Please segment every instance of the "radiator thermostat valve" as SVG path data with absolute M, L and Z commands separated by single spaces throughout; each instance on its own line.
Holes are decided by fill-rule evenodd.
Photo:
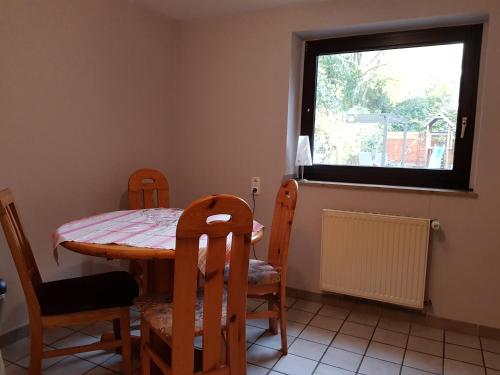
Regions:
M 6 293 L 7 289 L 7 285 L 5 281 L 6 280 L 4 280 L 0 278 L 0 299 L 3 298 Z
M 432 220 L 431 223 L 431 228 L 436 231 L 440 229 L 440 225 L 441 225 L 439 220 Z

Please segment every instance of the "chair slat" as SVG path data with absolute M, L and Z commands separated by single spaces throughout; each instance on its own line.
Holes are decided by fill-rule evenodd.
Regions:
M 141 190 L 133 191 L 128 190 L 128 208 L 131 209 L 139 209 L 142 207 L 142 203 Z
M 227 356 L 229 365 L 234 373 L 239 374 L 244 374 L 246 370 L 246 305 L 248 265 L 251 238 L 248 234 L 233 235 L 229 273 L 228 290 L 227 315 L 228 322 L 227 333 L 227 338 L 228 342 L 227 349 Z
M 154 196 L 154 190 L 150 189 L 143 189 L 143 208 L 150 209 L 148 208 L 153 208 L 155 207 Z
M 204 353 L 203 354 L 203 371 L 207 372 L 216 368 L 220 365 L 221 357 L 221 320 L 222 310 L 221 310 L 224 288 L 224 268 L 226 256 L 226 238 L 221 237 L 217 238 L 209 238 L 207 249 L 207 260 L 205 274 L 204 297 L 204 312 L 203 321 L 204 325 L 203 340 Z
M 198 269 L 197 268 L 199 240 L 195 238 L 191 238 L 176 242 L 176 262 L 174 276 L 174 296 L 172 332 L 172 369 L 173 373 L 181 375 L 192 374 L 194 366 L 194 351 L 193 347 L 195 324 L 195 306 Z

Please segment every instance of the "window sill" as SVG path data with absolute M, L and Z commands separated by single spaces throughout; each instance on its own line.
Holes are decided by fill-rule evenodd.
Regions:
M 472 191 L 445 189 L 427 188 L 404 186 L 380 185 L 333 182 L 324 181 L 302 180 L 297 180 L 299 185 L 308 186 L 319 187 L 334 188 L 356 190 L 386 191 L 404 193 L 431 194 L 447 196 L 470 198 L 478 198 L 479 194 Z

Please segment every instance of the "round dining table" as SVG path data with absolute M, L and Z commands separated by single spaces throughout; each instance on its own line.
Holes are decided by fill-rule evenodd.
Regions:
M 142 281 L 142 293 L 170 293 L 173 289 L 173 273 L 175 261 L 175 234 L 177 223 L 184 210 L 176 208 L 156 208 L 152 209 L 129 210 L 109 212 L 80 219 L 67 223 L 58 228 L 54 234 L 54 247 L 61 246 L 68 250 L 82 254 L 110 259 L 141 260 L 145 261 L 144 275 Z M 264 226 L 254 220 L 251 243 L 256 243 L 262 239 L 264 232 Z M 204 265 L 203 255 L 205 250 L 201 239 L 199 268 L 203 273 Z M 213 220 L 224 219 L 219 215 L 214 215 Z M 228 249 L 230 244 L 230 239 L 228 239 Z

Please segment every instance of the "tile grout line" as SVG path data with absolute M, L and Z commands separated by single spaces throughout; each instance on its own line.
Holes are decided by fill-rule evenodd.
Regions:
M 313 315 L 313 316 L 304 326 L 292 342 L 294 342 L 300 335 L 309 324 L 314 318 L 317 314 L 317 313 Z M 269 372 L 275 371 L 274 369 L 281 359 L 284 357 L 283 352 L 281 352 L 281 354 L 277 361 L 276 362 L 271 368 Z M 297 297 L 295 300 L 288 309 L 287 311 L 288 311 L 296 304 L 299 299 Z M 287 348 L 287 354 L 288 352 L 288 346 Z M 305 310 L 302 310 L 298 309 L 298 310 L 303 311 Z M 319 311 L 321 308 L 317 310 Z M 278 372 L 277 369 L 276 372 Z M 300 322 L 295 322 L 298 323 Z
M 45 372 L 60 363 L 64 360 L 72 357 L 78 360 L 90 363 L 95 366 L 88 370 L 90 371 L 98 367 L 102 367 L 107 370 L 114 372 L 114 371 L 101 365 L 108 360 L 108 359 L 99 364 L 97 364 L 85 358 L 80 357 L 74 354 L 71 355 L 66 355 L 54 358 L 58 358 L 58 360 L 41 371 Z M 73 332 L 52 342 L 51 344 L 47 344 L 43 343 L 43 345 L 53 350 L 58 348 L 52 345 L 63 340 L 77 333 L 96 339 L 96 337 L 79 331 L 72 330 Z M 25 369 L 25 367 L 19 364 L 19 361 L 23 360 L 31 355 L 29 354 L 16 361 L 14 364 L 19 367 Z M 86 326 L 92 325 L 92 323 Z M 113 355 L 109 359 L 115 356 Z M 87 370 L 84 374 L 88 372 Z M 102 351 L 105 352 L 107 351 Z
M 443 355 L 439 356 L 425 352 L 420 351 L 415 349 L 411 349 L 412 351 L 423 354 L 439 358 L 442 358 L 442 369 L 441 373 L 445 372 L 444 371 L 444 363 L 445 359 L 449 359 L 458 362 L 466 364 L 478 366 L 487 369 L 484 360 L 484 354 L 482 349 L 482 344 L 479 336 L 477 336 L 480 342 L 480 349 L 474 347 L 453 343 L 446 342 L 446 330 L 443 329 L 443 341 L 438 340 L 423 336 L 411 335 L 411 330 L 409 336 L 417 337 L 428 340 L 444 344 L 443 345 L 442 354 Z M 446 344 L 457 346 L 461 348 L 472 350 L 480 350 L 483 358 L 483 365 L 485 366 L 480 366 L 475 363 L 469 362 L 459 359 L 447 358 L 445 352 Z M 474 335 L 468 335 L 475 337 Z M 415 367 L 407 366 L 413 368 Z M 405 353 L 406 355 L 406 350 Z
M 10 363 L 14 364 L 19 367 L 24 369 L 27 368 L 19 363 L 27 358 L 30 358 L 31 354 L 30 352 L 26 355 L 19 359 L 15 362 Z M 46 371 L 46 370 L 62 361 L 65 357 L 69 357 L 67 356 L 63 356 L 59 357 L 54 357 L 60 359 L 46 368 L 41 370 L 43 371 L 42 372 Z M 45 346 L 51 349 L 56 349 L 56 348 L 48 344 L 43 343 L 43 346 Z M 60 339 L 53 341 L 53 343 L 54 343 L 60 340 Z M 74 332 L 69 335 L 64 338 L 68 337 L 74 333 Z M 42 360 L 42 368 L 43 366 L 43 358 Z M 28 365 L 29 367 L 29 362 Z
M 102 366 L 96 365 L 96 366 L 81 374 L 82 375 L 87 374 L 91 371 L 92 371 L 97 368 Z
M 378 327 L 381 317 L 379 314 L 376 324 L 373 328 L 373 331 L 366 347 L 363 354 L 360 362 L 356 371 L 356 374 L 358 374 L 361 368 L 363 362 L 366 357 L 366 354 L 370 345 L 373 341 L 373 338 Z
M 319 315 L 319 311 L 326 305 L 319 303 L 321 305 L 313 315 L 309 321 L 305 324 L 304 328 L 300 331 L 298 337 L 297 335 L 296 340 L 300 335 L 306 328 L 310 326 L 310 322 L 317 316 Z M 316 361 L 316 364 L 314 368 L 311 373 L 311 375 L 314 374 L 314 373 L 319 365 L 320 361 L 323 357 L 328 349 L 328 345 L 325 351 L 318 361 Z M 283 354 L 273 366 L 272 365 L 271 371 L 275 371 L 274 369 L 283 356 Z M 304 357 L 292 353 L 292 355 L 296 355 L 296 356 L 310 360 L 312 359 Z M 291 308 L 296 304 L 299 299 L 297 298 L 295 302 L 289 307 Z M 336 333 L 330 342 L 330 345 L 336 336 L 338 334 Z M 298 309 L 296 310 L 304 311 L 306 310 L 303 310 Z M 303 300 L 306 301 L 308 300 Z M 315 301 L 310 301 L 313 302 Z M 342 324 L 343 325 L 344 321 Z M 318 328 L 320 327 L 315 327 Z
M 376 327 L 380 329 L 389 331 L 393 333 L 397 333 L 402 334 L 407 336 L 406 342 L 406 346 L 402 347 L 385 342 L 381 342 L 373 339 L 369 341 L 369 343 L 373 342 L 389 346 L 394 348 L 405 349 L 408 343 L 409 339 L 412 335 L 403 333 L 399 331 L 389 330 L 384 328 Z M 424 354 L 439 358 L 443 358 L 440 356 L 420 351 L 415 349 L 411 349 L 411 350 L 421 354 Z M 349 335 L 351 334 L 342 333 L 343 335 L 358 339 L 369 340 L 365 338 L 357 336 Z M 360 354 L 360 353 L 350 350 L 342 348 L 337 348 L 351 353 Z M 468 349 L 472 349 L 472 348 L 464 346 L 456 345 Z M 306 339 L 302 339 L 315 343 L 318 342 Z M 442 341 L 431 340 L 438 343 L 443 343 Z M 419 336 L 412 336 L 417 337 L 427 339 L 427 338 Z M 315 328 L 324 329 L 320 327 L 311 326 Z M 367 356 L 370 358 L 379 359 L 379 358 Z M 372 328 L 373 326 L 364 325 Z M 390 361 L 384 360 L 388 362 L 395 363 Z M 461 362 L 468 363 L 463 361 L 457 360 Z M 359 324 L 363 324 L 355 322 L 353 323 Z M 352 323 L 354 321 L 348 321 Z M 330 332 L 336 332 L 335 330 Z
M 255 345 L 274 350 L 276 350 L 277 349 L 267 347 L 263 345 L 257 344 L 256 341 L 257 341 L 265 335 L 269 330 L 269 328 L 265 329 L 266 328 L 251 326 L 257 328 L 264 329 L 264 332 L 258 336 L 256 340 L 246 349 L 247 353 L 251 347 Z M 251 364 L 258 367 L 266 369 L 268 374 L 272 371 L 274 371 L 272 369 L 277 363 L 283 356 L 283 354 L 281 354 L 277 361 L 271 368 L 271 369 L 268 369 L 264 367 L 250 363 Z M 295 301 L 291 303 L 291 305 L 287 307 L 285 305 L 286 311 L 287 311 L 292 308 L 292 306 L 296 303 L 298 299 L 294 297 Z M 252 310 L 252 311 L 256 311 L 259 307 L 266 303 L 267 302 L 262 302 L 259 306 Z M 298 336 L 292 340 L 292 344 L 293 343 Z M 249 363 L 247 359 L 247 366 L 248 364 Z M 300 331 L 299 336 L 300 334 L 302 331 Z M 303 329 L 305 329 L 306 325 Z M 287 342 L 288 344 L 288 339 Z
M 446 353 L 446 330 L 443 330 L 443 348 L 442 359 L 442 363 L 441 374 L 445 373 L 444 372 L 445 357 Z
M 423 339 L 432 341 L 438 343 L 445 343 L 445 340 L 439 340 L 421 335 L 411 334 L 411 329 L 408 333 L 404 333 L 400 331 L 387 328 L 382 328 L 377 326 L 377 328 L 395 333 L 398 333 Z M 469 349 L 477 349 L 477 348 L 469 346 L 456 343 L 450 343 L 450 344 L 464 348 Z M 349 321 L 352 323 L 356 323 L 368 327 L 375 327 L 368 324 L 356 321 Z M 441 357 L 436 355 L 412 349 L 410 350 L 415 351 L 420 353 L 431 355 L 437 357 Z M 392 344 L 390 344 L 383 342 L 379 342 L 383 344 L 388 345 L 395 347 L 399 347 Z M 361 337 L 350 335 L 344 333 L 344 334 L 352 337 L 363 338 Z M 407 322 L 410 326 L 415 323 Z M 429 328 L 435 328 L 430 326 L 422 326 Z M 326 316 L 321 314 L 320 314 L 322 316 Z M 321 328 L 320 326 L 316 328 Z M 379 341 L 374 341 L 377 342 Z M 467 363 L 469 362 L 464 362 Z
M 340 331 L 351 314 L 353 310 L 349 310 L 349 311 L 342 322 L 342 323 L 330 342 L 330 343 L 323 354 L 320 358 L 313 371 L 313 375 L 314 373 L 322 362 L 321 361 L 325 356 L 328 351 L 328 349 L 332 348 L 336 348 L 331 346 L 337 337 L 340 333 Z M 320 310 L 322 309 L 318 310 L 318 314 L 319 316 L 319 311 L 322 311 Z M 333 366 L 339 368 L 341 367 Z
M 480 348 L 479 349 L 472 347 L 458 344 L 454 343 L 446 342 L 446 332 L 449 330 L 444 330 L 443 351 L 443 364 L 442 373 L 444 373 L 444 368 L 445 360 L 447 359 L 458 362 L 463 363 L 470 365 L 481 367 L 484 369 L 484 373 L 486 374 L 487 373 L 485 360 L 484 357 L 484 351 L 482 348 L 482 342 L 480 338 L 480 336 L 477 336 L 479 343 Z M 457 346 L 463 348 L 470 350 L 479 350 L 481 354 L 482 362 L 482 366 L 478 365 L 477 364 L 477 363 L 468 362 L 460 359 L 451 358 L 447 358 L 446 355 L 446 344 Z
M 278 350 L 261 344 L 257 344 L 257 341 L 261 339 L 268 331 L 269 333 L 269 327 L 265 328 L 253 326 L 250 324 L 251 327 L 262 329 L 264 330 L 257 338 L 247 349 L 247 350 L 254 344 L 265 347 L 271 349 L 276 350 Z M 298 302 L 295 300 L 288 308 L 285 306 L 286 311 L 290 310 L 295 303 L 296 302 Z M 287 338 L 289 337 L 293 337 L 292 344 L 298 336 L 288 336 L 288 334 L 287 333 Z M 256 311 L 259 307 L 266 303 L 267 302 L 263 302 L 263 303 L 253 310 L 251 311 Z M 299 334 L 302 332 L 301 330 Z M 287 342 L 288 344 L 288 339 Z
M 429 373 L 429 374 L 440 375 L 435 373 L 429 372 L 425 370 L 407 365 L 404 367 L 406 367 Z M 416 352 L 419 353 L 431 356 L 438 358 L 442 358 L 441 357 L 427 353 L 418 351 L 411 349 L 411 350 Z M 410 333 L 408 336 L 408 342 L 412 331 L 413 325 L 416 323 L 410 323 Z M 425 337 L 419 336 L 413 336 L 428 339 L 436 342 L 440 342 L 441 341 L 430 339 Z M 444 360 L 444 339 L 443 341 L 443 362 Z M 406 358 L 406 354 L 408 349 L 405 349 L 405 356 Z M 443 368 L 440 373 L 443 374 L 444 370 Z M 443 335 L 444 333 L 444 328 L 443 330 Z M 419 325 L 421 324 L 416 324 Z M 429 327 L 432 328 L 434 327 Z M 404 365 L 404 360 L 403 363 Z
M 84 358 L 80 357 L 75 354 L 64 356 L 58 357 L 62 359 L 49 366 L 44 370 L 43 369 L 44 372 L 54 366 L 58 364 L 67 358 L 73 357 L 79 360 L 82 360 L 90 363 L 96 366 L 91 369 L 91 370 L 95 368 L 96 367 L 100 366 L 100 364 L 96 364 L 95 363 Z M 95 338 L 94 336 L 88 335 L 80 331 L 76 331 L 71 334 L 63 338 L 57 340 L 51 343 L 51 345 L 47 345 L 45 345 L 49 347 L 52 349 L 57 349 L 57 347 L 53 346 L 52 345 L 53 344 L 63 340 L 76 333 L 79 333 L 90 337 Z M 101 363 L 101 364 L 105 362 L 107 361 L 105 361 Z
M 347 320 L 352 311 L 353 310 L 349 310 L 349 312 L 345 317 L 341 325 L 339 326 L 338 331 L 336 331 L 325 351 L 317 362 L 315 367 L 312 372 L 312 374 L 314 374 L 319 366 L 322 362 L 321 361 L 324 357 L 328 351 L 335 339 L 338 335 L 344 324 Z M 319 315 L 319 311 L 325 306 L 323 303 L 323 305 L 318 311 L 316 315 L 317 316 Z
M 255 342 L 250 342 L 250 344 L 246 349 L 246 353 L 253 345 L 254 347 Z M 259 307 L 263 305 L 266 302 L 262 302 L 260 305 L 255 308 L 251 310 L 252 312 L 256 311 Z M 256 339 L 255 341 L 256 341 L 265 334 L 266 330 L 264 330 L 264 332 L 259 335 Z M 245 330 L 248 325 L 248 319 L 246 319 L 245 326 Z M 249 326 L 256 328 L 261 328 L 259 327 L 255 327 L 251 325 Z M 248 358 L 247 360 L 247 366 L 248 364 Z M 245 336 L 246 338 L 246 335 Z
M 413 324 L 409 323 L 409 328 L 407 337 L 405 346 L 403 355 L 400 369 L 399 374 L 401 375 L 403 370 L 404 364 L 404 362 L 408 348 L 408 345 L 410 337 L 412 325 Z
M 479 344 L 481 353 L 482 361 L 485 375 L 486 374 L 487 374 L 485 358 L 484 357 L 484 353 L 482 341 L 479 337 Z

